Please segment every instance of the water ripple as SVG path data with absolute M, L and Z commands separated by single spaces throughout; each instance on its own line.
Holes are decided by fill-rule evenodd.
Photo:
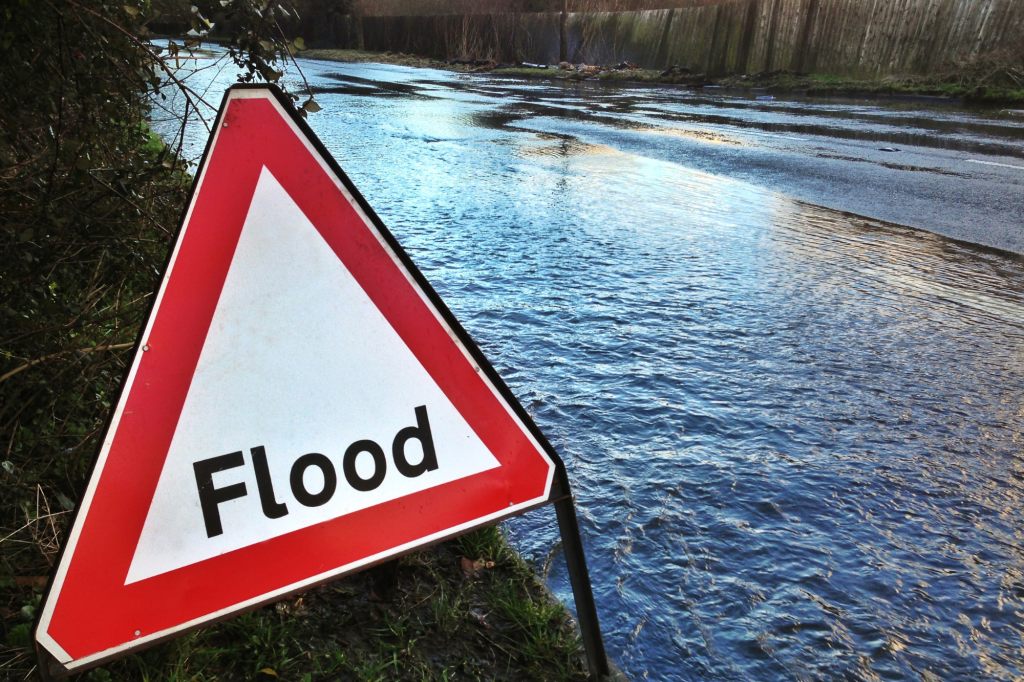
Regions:
M 543 123 L 544 111 L 508 110 L 510 97 L 556 107 L 558 95 L 536 84 L 495 86 L 454 76 L 367 66 L 345 67 L 347 76 L 328 78 L 332 65 L 308 69 L 325 111 L 309 121 L 480 345 L 566 460 L 574 481 L 600 614 L 611 655 L 637 680 L 797 680 L 1021 679 L 1024 602 L 1024 392 L 1024 261 L 936 236 L 799 202 L 741 182 L 555 131 Z M 891 126 L 886 135 L 924 135 L 928 128 L 955 128 L 953 142 L 984 147 L 964 119 L 894 114 L 888 122 L 855 105 L 808 109 L 786 104 L 763 121 L 804 114 L 837 126 Z M 541 567 L 551 558 L 549 581 L 560 596 L 571 600 L 551 509 L 540 509 L 509 524 L 516 544 Z M 708 129 L 726 104 L 681 102 L 679 107 L 705 106 Z M 668 95 L 654 103 L 664 119 L 674 117 Z M 650 94 L 625 93 L 633 110 Z M 388 97 L 360 95 L 361 89 L 388 92 Z M 604 105 L 601 117 L 621 114 Z

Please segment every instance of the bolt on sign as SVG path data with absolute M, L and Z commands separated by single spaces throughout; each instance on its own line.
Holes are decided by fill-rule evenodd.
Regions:
M 234 86 L 225 96 L 171 255 L 37 621 L 35 639 L 44 677 L 62 677 L 458 534 L 550 502 L 572 505 L 564 469 L 557 455 L 442 301 L 280 91 L 268 86 Z M 584 561 L 584 607 L 593 608 Z M 578 545 L 575 511 L 568 523 Z M 603 673 L 603 649 L 595 670 Z

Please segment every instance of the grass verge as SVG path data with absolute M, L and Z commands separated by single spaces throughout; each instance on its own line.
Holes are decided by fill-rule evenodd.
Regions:
M 402 53 L 382 52 L 342 49 L 308 49 L 301 53 L 301 57 L 318 60 L 351 63 L 379 63 L 426 68 L 433 68 L 450 71 L 465 72 L 473 72 L 479 68 L 471 65 L 450 64 L 449 62 L 426 57 L 422 57 Z
M 770 94 L 800 92 L 818 96 L 839 96 L 853 94 L 890 95 L 917 95 L 956 98 L 968 103 L 986 105 L 1009 105 L 1024 104 L 1024 89 L 1005 85 L 982 84 L 969 80 L 964 80 L 951 73 L 927 77 L 917 76 L 893 76 L 880 79 L 852 79 L 822 74 L 802 74 L 785 71 L 773 72 L 716 79 L 715 84 L 727 87 L 765 88 Z
M 516 680 L 573 681 L 586 679 L 584 657 L 569 613 L 562 604 L 550 600 L 529 566 L 510 548 L 498 527 L 487 527 L 462 537 L 307 592 L 300 596 L 260 609 L 78 676 L 89 681 L 139 680 L 158 682 L 230 680 L 293 680 L 297 682 L 320 680 Z M 7 578 L 4 591 L 17 590 L 24 622 L 9 631 L 3 651 L 9 680 L 30 676 L 33 662 L 28 643 L 30 624 L 27 618 L 38 603 L 41 585 Z

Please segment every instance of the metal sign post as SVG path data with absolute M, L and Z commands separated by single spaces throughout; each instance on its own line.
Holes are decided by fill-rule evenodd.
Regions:
M 591 678 L 598 679 L 609 675 L 609 667 L 602 636 L 585 555 L 579 530 L 578 521 L 564 464 L 559 462 L 558 473 L 564 494 L 554 502 L 566 563 L 577 611 L 577 615 Z
M 452 537 L 554 502 L 591 674 L 606 675 L 608 669 L 564 464 L 493 367 L 285 96 L 276 87 L 235 85 L 225 96 L 170 255 L 80 503 L 49 582 L 33 636 L 44 676 L 70 675 Z

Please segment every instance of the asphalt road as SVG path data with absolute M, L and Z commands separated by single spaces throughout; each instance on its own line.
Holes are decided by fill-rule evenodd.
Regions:
M 546 133 L 584 144 L 604 145 L 626 153 L 738 179 L 797 200 L 1024 255 L 1024 110 L 977 109 L 879 100 L 799 98 L 762 101 L 749 97 L 697 93 L 677 87 L 537 80 L 373 64 L 345 64 L 301 60 L 315 92 L 355 95 L 372 106 L 390 98 L 424 98 L 448 100 L 458 107 L 475 101 L 488 111 L 473 118 L 472 125 Z M 193 86 L 216 102 L 220 92 L 234 81 L 234 73 L 218 48 L 203 53 L 202 69 L 191 77 Z M 186 156 L 198 158 L 207 137 L 206 128 L 194 122 L 186 136 Z M 170 138 L 178 133 L 175 118 L 161 125 L 159 109 L 155 127 Z M 306 87 L 291 70 L 284 79 L 295 93 Z M 157 108 L 180 109 L 183 102 L 167 102 Z M 313 120 L 314 128 L 332 126 L 329 120 Z
M 559 134 L 568 134 L 585 141 L 742 180 L 802 201 L 926 231 L 1024 255 L 1024 112 L 939 107 L 866 100 L 777 100 L 766 102 L 744 97 L 704 96 L 669 88 L 612 88 L 586 83 L 534 85 L 512 91 L 516 100 L 506 108 L 526 116 L 512 125 Z M 480 79 L 479 89 L 490 90 L 508 85 Z

